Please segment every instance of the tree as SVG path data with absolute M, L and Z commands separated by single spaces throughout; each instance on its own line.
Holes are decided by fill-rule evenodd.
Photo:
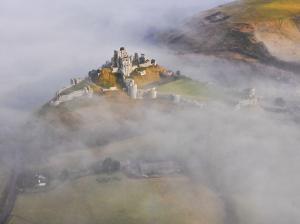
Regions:
M 103 172 L 110 173 L 116 172 L 120 170 L 120 162 L 116 160 L 114 160 L 110 158 L 106 158 L 103 162 L 102 164 L 102 168 Z

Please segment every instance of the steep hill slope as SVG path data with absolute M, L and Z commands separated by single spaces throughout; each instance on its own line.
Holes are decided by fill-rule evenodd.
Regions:
M 172 48 L 181 52 L 211 54 L 249 61 L 258 61 L 295 71 L 300 71 L 300 33 L 300 0 L 241 0 L 206 11 L 194 16 L 184 24 L 175 29 L 161 32 L 156 35 L 156 39 Z

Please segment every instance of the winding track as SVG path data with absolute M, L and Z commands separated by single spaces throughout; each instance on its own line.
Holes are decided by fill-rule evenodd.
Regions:
M 21 170 L 23 162 L 20 160 L 21 156 L 19 152 L 16 150 L 13 152 L 14 156 L 14 166 L 12 169 L 10 177 L 6 185 L 4 193 L 5 192 L 6 193 L 0 206 L 3 206 L 1 207 L 0 220 L 0 224 L 4 224 L 7 223 L 11 215 L 11 213 L 15 205 L 15 202 L 17 198 L 18 193 L 17 186 L 17 180 Z
M 3 206 L 0 215 L 0 224 L 4 224 L 7 222 L 14 207 L 15 202 L 17 197 L 17 190 L 16 186 L 18 174 L 18 172 L 14 169 L 10 177 L 6 187 L 6 195 L 4 199 Z

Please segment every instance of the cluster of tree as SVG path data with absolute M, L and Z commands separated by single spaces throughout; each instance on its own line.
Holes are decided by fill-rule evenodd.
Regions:
M 96 174 L 105 173 L 111 173 L 120 171 L 121 166 L 120 162 L 111 158 L 107 158 L 102 162 L 97 162 L 92 165 L 92 169 Z
M 97 70 L 91 70 L 88 74 L 88 75 L 90 78 L 94 83 L 97 82 L 97 81 L 99 77 L 100 70 L 99 69 Z
M 95 174 L 99 174 L 104 173 L 109 174 L 120 171 L 121 167 L 121 166 L 120 162 L 111 158 L 107 158 L 103 161 L 99 161 L 94 163 L 90 168 L 91 172 Z M 58 179 L 61 181 L 65 181 L 71 178 L 74 178 L 74 174 L 76 176 L 80 176 L 80 174 L 69 171 L 68 169 L 63 169 L 58 176 Z

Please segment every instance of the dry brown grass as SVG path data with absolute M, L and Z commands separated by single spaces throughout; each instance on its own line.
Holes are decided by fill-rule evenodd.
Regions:
M 262 6 L 267 9 L 285 10 L 289 11 L 293 13 L 293 12 L 297 12 L 297 14 L 300 10 L 300 3 L 299 1 L 291 0 L 279 0 L 275 1 L 268 3 Z
M 242 1 L 238 1 L 228 5 L 224 7 L 225 12 L 229 13 L 232 17 L 233 21 L 259 23 L 259 22 L 270 21 L 280 19 L 288 19 L 300 13 L 300 0 L 275 0 L 271 1 L 253 0 L 244 0 Z
M 116 73 L 113 73 L 111 68 L 103 68 L 100 73 L 99 79 L 97 80 L 96 84 L 102 87 L 107 88 L 114 87 L 118 86 L 118 77 Z
M 139 88 L 145 87 L 143 86 L 156 82 L 160 81 L 160 75 L 161 73 L 166 71 L 166 69 L 160 66 L 151 66 L 144 69 L 146 71 L 146 75 L 142 76 L 137 72 L 139 71 L 135 71 L 132 73 L 132 77 L 135 81 Z

